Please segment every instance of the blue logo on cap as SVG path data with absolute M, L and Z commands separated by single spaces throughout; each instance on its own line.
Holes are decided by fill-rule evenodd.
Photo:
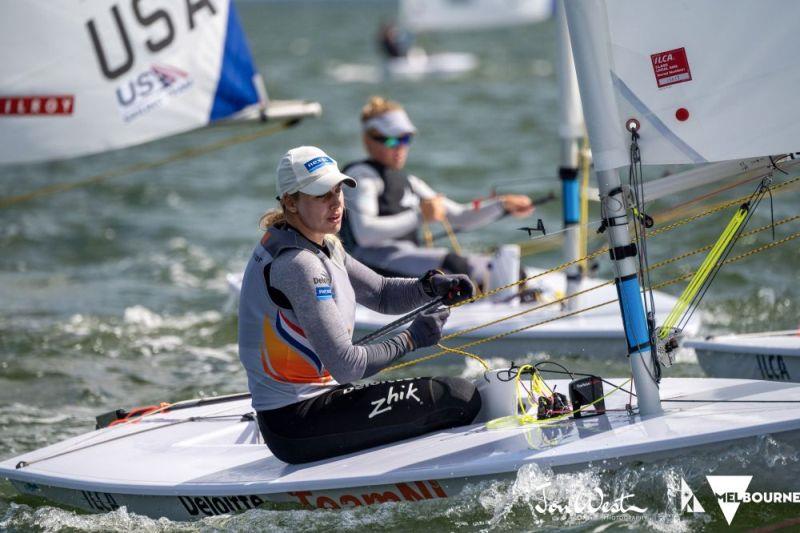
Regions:
M 319 168 L 331 164 L 336 164 L 330 157 L 325 156 L 321 156 L 308 161 L 303 165 L 310 174 Z

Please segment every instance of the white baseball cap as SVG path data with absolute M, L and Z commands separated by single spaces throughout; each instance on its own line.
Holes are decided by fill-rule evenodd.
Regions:
M 363 128 L 365 132 L 371 129 L 378 131 L 381 135 L 392 137 L 397 137 L 408 134 L 415 134 L 417 131 L 407 114 L 403 109 L 396 109 L 376 116 L 369 119 L 363 123 Z
M 343 183 L 351 187 L 356 187 L 356 181 L 340 172 L 336 161 L 319 148 L 311 146 L 301 146 L 290 150 L 282 157 L 277 168 L 277 174 L 276 185 L 278 198 L 282 198 L 286 194 L 292 194 L 299 191 L 312 196 L 320 196 L 326 194 L 339 183 Z

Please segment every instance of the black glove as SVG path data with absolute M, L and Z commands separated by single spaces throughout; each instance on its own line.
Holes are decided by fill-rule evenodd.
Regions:
M 420 313 L 413 321 L 407 330 L 411 336 L 412 341 L 415 349 L 431 346 L 437 344 L 442 336 L 442 329 L 450 313 L 449 308 L 443 307 L 436 310 L 428 309 Z
M 444 305 L 452 305 L 469 299 L 473 297 L 475 293 L 475 286 L 467 275 L 461 274 L 447 275 L 435 270 L 431 270 L 420 279 L 424 291 L 428 296 L 437 297 L 442 297 Z

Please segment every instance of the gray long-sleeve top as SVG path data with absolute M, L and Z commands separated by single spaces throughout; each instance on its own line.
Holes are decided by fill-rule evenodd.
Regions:
M 328 279 L 328 272 L 319 258 L 309 250 L 294 249 L 283 252 L 273 261 L 270 278 L 273 287 L 285 295 L 291 306 L 312 347 L 333 378 L 340 383 L 346 383 L 371 376 L 413 349 L 409 335 L 402 332 L 383 341 L 363 346 L 352 344 L 352 331 L 348 330 L 347 322 L 333 299 L 319 299 L 316 289 L 318 285 L 315 281 Z M 410 311 L 429 301 L 430 297 L 425 294 L 419 281 L 415 279 L 382 277 L 346 253 L 345 264 L 348 278 L 357 302 L 373 310 L 388 314 L 398 314 Z M 348 290 L 345 286 L 336 290 Z

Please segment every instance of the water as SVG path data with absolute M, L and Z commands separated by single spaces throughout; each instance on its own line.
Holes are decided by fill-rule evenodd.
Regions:
M 240 270 L 258 237 L 257 219 L 274 202 L 273 172 L 280 155 L 292 146 L 316 143 L 342 162 L 361 156 L 357 113 L 370 94 L 383 94 L 405 103 L 420 132 L 411 153 L 410 169 L 447 194 L 462 201 L 489 192 L 489 183 L 530 177 L 530 182 L 504 189 L 541 193 L 557 189 L 556 84 L 552 68 L 554 27 L 551 22 L 534 27 L 427 37 L 420 43 L 432 50 L 474 52 L 481 68 L 463 79 L 389 83 L 341 83 L 330 73 L 343 64 L 375 65 L 373 32 L 381 19 L 391 17 L 394 4 L 377 2 L 239 3 L 242 18 L 271 97 L 317 100 L 323 104 L 324 116 L 275 135 L 208 155 L 0 210 L 0 458 L 8 457 L 90 430 L 96 414 L 112 408 L 243 391 L 247 385 L 236 354 L 236 318 L 225 312 L 227 272 Z M 797 451 L 768 439 L 722 456 L 697 456 L 657 465 L 559 475 L 534 469 L 523 471 L 515 482 L 474 487 L 459 499 L 422 505 L 397 504 L 342 512 L 268 509 L 191 524 L 152 520 L 120 511 L 101 516 L 85 515 L 16 496 L 9 483 L 0 481 L 0 530 L 141 530 L 160 531 L 385 529 L 449 531 L 543 529 L 594 531 L 647 527 L 663 531 L 697 530 L 726 524 L 709 493 L 698 492 L 709 513 L 693 516 L 679 513 L 674 494 L 680 476 L 699 489 L 704 475 L 731 469 L 776 482 L 796 470 Z M 702 306 L 707 332 L 771 330 L 798 326 L 798 246 L 791 243 L 725 268 Z M 194 132 L 139 147 L 63 162 L 2 168 L 0 194 L 8 196 L 109 171 L 222 139 L 236 132 L 218 129 Z M 548 482 L 564 504 L 574 490 L 600 489 L 608 495 L 634 492 L 645 511 L 644 521 L 625 523 L 580 512 L 541 517 L 535 510 L 538 488 Z M 721 229 L 722 216 L 651 239 L 651 255 L 656 261 L 710 243 Z M 461 244 L 477 249 L 521 240 L 518 221 L 502 221 L 482 231 L 463 235 Z M 796 515 L 791 507 L 742 507 L 734 523 L 741 527 L 778 522 Z M 627 361 L 599 363 L 571 357 L 567 364 L 609 376 L 625 374 Z M 775 219 L 794 214 L 799 196 L 796 191 L 776 195 Z M 537 211 L 547 225 L 559 227 L 560 207 L 550 203 Z M 558 249 L 524 259 L 540 267 L 559 264 Z M 666 371 L 669 376 L 703 375 L 691 360 Z M 697 262 L 658 270 L 655 281 L 670 279 Z M 462 373 L 461 368 L 441 362 L 424 373 Z M 692 197 L 689 193 L 651 207 L 655 213 Z M 744 250 L 769 241 L 766 233 L 739 245 Z M 761 208 L 751 227 L 767 223 L 770 210 Z M 712 200 L 748 194 L 747 186 Z M 779 227 L 778 237 L 797 230 Z M 681 285 L 666 288 L 676 295 Z

